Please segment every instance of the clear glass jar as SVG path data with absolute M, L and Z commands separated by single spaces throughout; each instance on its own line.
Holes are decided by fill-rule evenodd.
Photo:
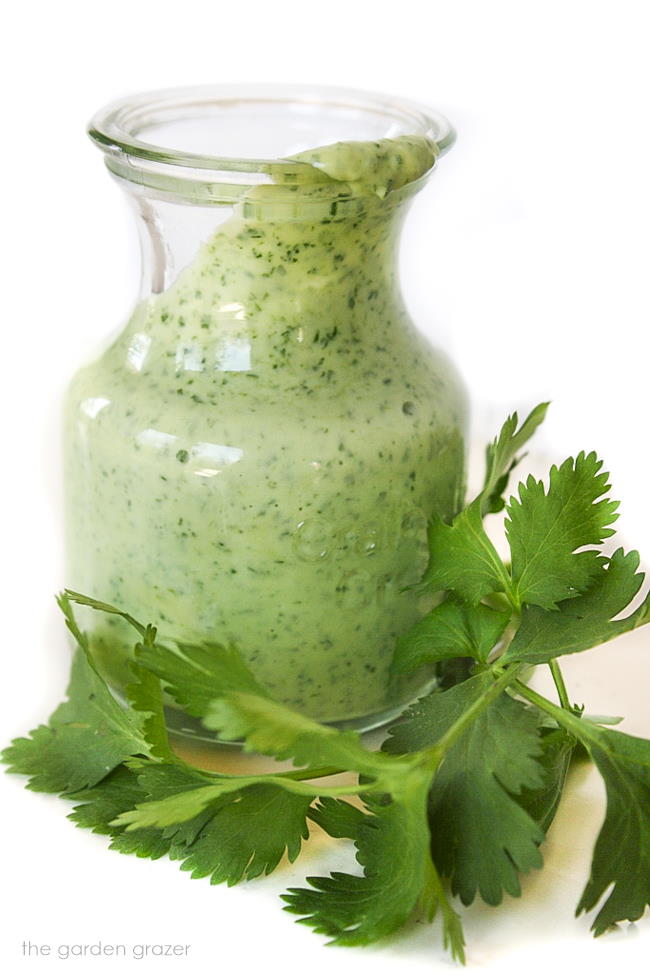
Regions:
M 143 94 L 108 106 L 93 119 L 89 132 L 137 214 L 142 252 L 142 288 L 131 319 L 97 359 L 79 371 L 71 383 L 64 408 L 68 585 L 158 625 L 160 639 L 233 643 L 274 697 L 320 720 L 365 729 L 388 719 L 431 683 L 429 671 L 398 683 L 388 677 L 395 642 L 426 610 L 412 589 L 426 563 L 426 523 L 432 513 L 450 517 L 460 506 L 464 487 L 466 399 L 450 362 L 415 329 L 400 294 L 396 267 L 399 237 L 405 210 L 454 136 L 446 120 L 406 103 L 354 91 L 267 87 L 207 88 Z M 99 667 L 118 691 L 125 686 L 132 636 L 120 619 L 89 613 L 83 619 Z M 170 708 L 170 726 L 183 734 L 197 733 L 197 723 Z

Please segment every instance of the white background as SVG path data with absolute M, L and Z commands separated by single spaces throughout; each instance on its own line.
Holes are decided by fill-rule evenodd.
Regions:
M 58 400 L 71 373 L 127 314 L 137 282 L 135 250 L 127 211 L 83 130 L 90 114 L 107 100 L 142 89 L 214 82 L 304 82 L 374 89 L 426 103 L 447 113 L 459 132 L 458 143 L 414 205 L 404 239 L 404 285 L 415 318 L 455 358 L 472 392 L 474 440 L 484 440 L 513 407 L 523 412 L 542 398 L 554 401 L 536 450 L 552 460 L 595 447 L 613 473 L 614 495 L 624 500 L 620 528 L 628 544 L 650 553 L 648 422 L 650 151 L 647 5 L 643 2 L 412 0 L 326 3 L 115 0 L 109 4 L 60 2 L 12 4 L 2 20 L 2 375 L 0 386 L 3 446 L 4 690 L 0 727 L 2 743 L 34 726 L 54 708 L 65 686 L 67 655 L 51 596 L 62 587 Z M 26 793 L 20 781 L 3 779 L 3 886 L 8 899 L 0 953 L 12 971 L 81 970 L 249 971 L 278 964 L 291 972 L 451 971 L 434 930 L 420 929 L 384 949 L 332 949 L 278 908 L 277 893 L 320 869 L 352 866 L 346 850 L 319 863 L 319 844 L 309 860 L 264 881 L 231 891 L 188 879 L 169 862 L 150 863 L 106 852 L 104 840 L 71 827 L 63 802 Z M 587 967 L 592 971 L 648 971 L 648 920 L 594 943 L 586 919 L 572 920 L 601 812 L 602 795 L 593 777 L 577 776 L 549 841 L 547 879 L 530 878 L 524 898 L 500 910 L 471 909 L 469 964 L 480 971 Z M 647 639 L 628 638 L 571 666 L 574 695 L 588 687 L 599 700 L 592 710 L 627 711 L 626 730 L 649 735 Z M 145 942 L 192 943 L 189 959 L 135 962 L 22 959 L 19 944 L 26 938 L 36 943 Z M 584 840 L 574 826 L 584 819 Z

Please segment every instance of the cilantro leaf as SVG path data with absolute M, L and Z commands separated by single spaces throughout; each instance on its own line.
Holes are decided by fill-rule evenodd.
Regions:
M 110 848 L 125 852 L 132 852 L 140 856 L 153 856 L 152 852 L 162 847 L 171 856 L 173 850 L 192 843 L 202 828 L 216 811 L 216 804 L 181 823 L 175 823 L 163 829 L 155 826 L 140 828 L 128 827 L 121 823 L 121 817 L 133 808 L 145 803 L 161 802 L 186 793 L 211 782 L 213 777 L 194 768 L 176 762 L 170 763 L 148 764 L 136 770 L 138 785 L 144 794 L 128 807 L 121 808 L 109 825 L 115 834 Z M 222 802 L 231 801 L 232 796 L 226 796 Z
M 144 637 L 144 642 L 135 645 L 136 661 L 130 663 L 133 680 L 126 688 L 126 697 L 132 708 L 143 715 L 142 731 L 149 745 L 151 755 L 165 761 L 174 760 L 175 756 L 170 746 L 165 719 L 160 679 L 137 662 L 138 656 L 145 646 L 154 646 L 156 632 L 154 627 L 147 627 Z
M 511 587 L 510 577 L 494 546 L 485 532 L 481 517 L 479 499 L 459 513 L 449 526 L 436 517 L 429 523 L 428 536 L 430 556 L 429 565 L 418 587 L 419 589 L 452 590 L 468 603 L 475 605 L 485 597 L 496 592 L 510 593 Z
M 77 826 L 90 829 L 94 832 L 111 836 L 110 848 L 122 853 L 157 859 L 169 852 L 171 843 L 160 829 L 139 830 L 135 833 L 125 833 L 123 828 L 112 825 L 113 820 L 121 813 L 130 809 L 137 803 L 147 800 L 147 792 L 139 782 L 137 773 L 124 766 L 120 766 L 94 787 L 69 798 L 76 800 L 84 800 L 68 816 Z
M 79 825 L 112 836 L 111 849 L 155 859 L 167 854 L 173 859 L 182 861 L 182 869 L 190 871 L 193 877 L 210 876 L 212 883 L 226 882 L 231 884 L 273 871 L 286 850 L 291 861 L 299 854 L 302 839 L 308 836 L 306 816 L 313 797 L 291 793 L 275 784 L 255 782 L 246 789 L 235 788 L 237 782 L 227 781 L 233 788 L 206 807 L 192 807 L 192 797 L 214 777 L 176 764 L 157 764 L 140 771 L 121 767 L 94 788 L 76 797 L 86 801 L 75 808 L 69 817 Z M 135 805 L 144 810 L 162 807 L 165 802 L 177 813 L 157 821 L 157 817 L 141 817 L 144 825 L 130 826 Z
M 549 404 L 542 403 L 533 409 L 518 430 L 518 416 L 516 412 L 507 418 L 498 436 L 486 449 L 486 469 L 483 488 L 472 504 L 455 519 L 455 533 L 436 519 L 429 525 L 429 563 L 417 589 L 425 591 L 431 587 L 441 589 L 453 589 L 473 604 L 491 592 L 509 591 L 509 578 L 497 554 L 482 528 L 482 518 L 486 513 L 501 511 L 504 506 L 503 493 L 507 486 L 510 473 L 522 458 L 517 454 L 543 421 Z M 464 578 L 455 565 L 446 566 L 447 557 L 451 555 L 451 562 L 462 561 L 462 554 L 457 551 L 464 546 L 472 577 L 464 587 L 453 583 Z M 439 577 L 443 566 L 450 572 L 446 582 Z
M 472 657 L 479 661 L 484 662 L 502 635 L 510 618 L 510 613 L 496 610 L 482 604 L 471 606 L 450 595 L 407 632 L 397 640 L 392 667 L 397 674 L 412 671 L 425 664 L 457 657 Z
M 590 742 L 584 741 L 605 782 L 607 794 L 607 813 L 595 846 L 590 878 L 578 905 L 576 913 L 593 909 L 613 882 L 614 886 L 591 927 L 598 936 L 614 923 L 625 919 L 633 921 L 641 917 L 650 902 L 650 823 L 648 817 L 650 806 L 650 742 L 608 729 L 598 729 L 597 737 L 592 734 Z
M 516 412 L 509 416 L 503 425 L 499 435 L 486 449 L 486 470 L 483 488 L 479 496 L 481 514 L 501 511 L 505 503 L 502 496 L 507 486 L 510 473 L 522 458 L 516 454 L 530 438 L 545 418 L 549 403 L 542 403 L 533 409 L 519 429 L 517 429 L 518 417 Z
M 541 734 L 540 743 L 543 751 L 537 759 L 544 773 L 544 781 L 542 786 L 537 788 L 524 788 L 516 798 L 518 803 L 542 829 L 546 833 L 554 819 L 564 787 L 569 767 L 576 743 L 575 739 L 561 728 L 543 728 Z
M 332 837 L 353 839 L 357 836 L 359 827 L 365 820 L 365 814 L 357 807 L 343 800 L 330 797 L 319 797 L 318 802 L 309 809 L 309 818 L 316 823 Z
M 181 868 L 196 877 L 210 876 L 212 883 L 226 882 L 230 885 L 273 871 L 286 851 L 291 862 L 299 855 L 302 840 L 308 837 L 306 818 L 313 796 L 293 793 L 264 777 L 218 777 L 175 765 L 149 765 L 138 777 L 138 788 L 142 791 L 136 809 L 123 809 L 111 823 L 111 829 L 119 830 L 118 841 L 124 844 L 132 837 L 133 851 L 144 848 L 140 855 L 148 855 L 152 836 L 157 836 L 159 845 L 173 859 L 182 861 Z M 208 802 L 196 804 L 193 798 L 200 792 L 210 788 L 212 783 L 216 788 Z M 151 810 L 166 809 L 167 815 L 151 815 Z
M 590 877 L 576 910 L 576 914 L 594 909 L 611 886 L 612 888 L 591 927 L 597 937 L 612 925 L 623 920 L 635 921 L 641 917 L 650 903 L 650 755 L 650 741 L 597 725 L 555 705 L 524 685 L 517 683 L 520 694 L 551 715 L 585 746 L 603 778 L 607 796 L 606 814 L 594 848 Z
M 182 859 L 182 869 L 190 872 L 193 878 L 210 876 L 212 884 L 225 882 L 230 886 L 240 881 L 271 873 L 277 866 L 285 852 L 292 863 L 299 855 L 303 838 L 307 839 L 309 834 L 306 819 L 312 797 L 295 794 L 275 785 L 259 783 L 247 788 L 217 811 L 202 828 L 193 842 L 188 845 L 176 845 L 171 852 L 172 859 Z
M 236 648 L 215 643 L 192 644 L 174 640 L 174 648 L 156 643 L 156 628 L 142 624 L 129 614 L 111 605 L 70 590 L 66 590 L 66 598 L 101 612 L 120 616 L 132 625 L 140 635 L 143 641 L 136 646 L 137 660 L 144 668 L 164 681 L 166 690 L 183 709 L 193 716 L 201 718 L 214 698 L 229 691 L 242 691 L 263 696 L 267 695 L 266 691 L 257 681 Z M 156 725 L 160 730 L 160 713 L 156 718 Z
M 213 700 L 225 693 L 240 691 L 265 697 L 268 693 L 256 680 L 235 647 L 212 643 L 198 645 L 178 642 L 174 649 L 156 643 L 142 646 L 138 658 L 140 663 L 163 681 L 165 689 L 184 710 L 195 717 L 202 718 L 207 712 Z
M 346 945 L 368 944 L 390 934 L 406 922 L 421 903 L 430 919 L 438 906 L 442 908 L 445 937 L 450 940 L 453 956 L 463 960 L 463 938 L 459 920 L 448 904 L 430 859 L 429 838 L 425 813 L 428 779 L 425 775 L 412 789 L 406 802 L 369 802 L 370 811 L 356 827 L 357 858 L 363 869 L 363 876 L 334 872 L 327 877 L 307 877 L 310 888 L 292 888 L 282 897 L 287 903 L 286 911 L 301 915 L 301 922 L 309 925 L 317 932 L 330 937 L 333 944 Z
M 117 766 L 132 756 L 149 754 L 150 749 L 142 731 L 142 717 L 136 712 L 123 708 L 114 698 L 92 664 L 85 648 L 81 645 L 74 653 L 66 701 L 59 705 L 50 717 L 48 725 L 42 725 L 31 732 L 29 738 L 17 738 L 2 754 L 2 759 L 9 767 L 10 772 L 30 776 L 27 788 L 37 791 L 56 793 L 74 792 L 95 784 Z
M 218 731 L 225 740 L 245 740 L 245 749 L 273 756 L 281 760 L 292 758 L 296 765 L 331 765 L 373 776 L 379 774 L 388 776 L 397 764 L 388 756 L 365 749 L 358 733 L 351 730 L 342 731 L 319 723 L 272 700 L 252 694 L 240 693 L 221 697 L 211 703 L 204 718 L 205 727 Z M 404 773 L 401 765 L 397 771 L 398 779 Z
M 453 894 L 458 894 L 465 905 L 471 903 L 478 892 L 488 904 L 499 904 L 505 891 L 516 897 L 520 892 L 518 874 L 542 865 L 539 848 L 545 834 L 514 798 L 523 788 L 538 789 L 544 785 L 543 771 L 537 760 L 541 753 L 537 714 L 502 692 L 477 717 L 447 752 L 432 785 L 429 800 L 429 815 L 433 858 L 442 876 L 451 876 Z M 430 747 L 482 696 L 493 681 L 490 673 L 482 673 L 446 691 L 429 695 L 413 705 L 391 729 L 383 747 L 392 753 L 404 753 Z
M 270 699 L 253 677 L 235 647 L 226 648 L 215 644 L 203 647 L 180 644 L 178 652 L 157 644 L 143 647 L 139 654 L 139 661 L 159 676 L 169 693 L 189 712 L 202 719 L 206 727 L 217 732 L 223 740 L 245 740 L 245 748 L 281 759 L 292 758 L 297 765 L 331 765 L 354 769 L 371 775 L 389 770 L 393 764 L 388 756 L 374 753 L 364 747 L 358 734 L 353 731 L 343 731 L 321 724 Z
M 72 801 L 82 800 L 81 804 L 74 807 L 68 818 L 79 826 L 103 835 L 114 835 L 115 831 L 110 822 L 121 812 L 131 808 L 139 801 L 144 801 L 147 797 L 146 791 L 139 785 L 137 773 L 121 764 L 106 776 L 98 785 L 69 796 Z
M 318 795 L 319 787 L 304 781 L 286 776 L 269 774 L 261 776 L 213 776 L 210 781 L 158 799 L 148 800 L 139 804 L 133 809 L 120 813 L 111 825 L 126 827 L 128 831 L 153 827 L 164 828 L 187 822 L 201 815 L 206 810 L 215 810 L 224 806 L 224 797 L 243 794 L 247 790 L 261 784 L 277 787 L 311 801 Z M 345 786 L 335 787 L 336 791 L 345 794 L 355 790 Z
M 598 569 L 598 573 L 587 592 L 559 603 L 556 611 L 548 611 L 536 606 L 524 606 L 519 627 L 509 647 L 502 658 L 502 662 L 520 661 L 531 664 L 545 663 L 561 655 L 581 652 L 608 641 L 623 633 L 650 622 L 650 596 L 632 613 L 622 619 L 613 619 L 626 608 L 639 591 L 645 576 L 637 571 L 640 557 L 634 551 L 626 554 L 619 547 L 608 561 L 603 559 Z
M 602 559 L 597 549 L 576 550 L 585 546 L 598 546 L 614 532 L 608 527 L 617 517 L 618 503 L 602 497 L 609 491 L 608 474 L 599 472 L 602 466 L 595 453 L 580 452 L 575 461 L 570 457 L 559 467 L 551 467 L 548 492 L 531 474 L 526 482 L 519 485 L 518 497 L 512 497 L 506 507 L 507 515 L 505 526 L 512 556 L 512 572 L 518 604 L 533 604 L 553 610 L 557 603 L 587 589 L 598 573 Z
M 70 589 L 66 589 L 62 598 L 69 604 L 71 602 L 91 608 L 97 611 L 119 616 L 131 625 L 143 639 L 148 628 L 138 621 L 128 613 L 102 601 L 93 598 Z

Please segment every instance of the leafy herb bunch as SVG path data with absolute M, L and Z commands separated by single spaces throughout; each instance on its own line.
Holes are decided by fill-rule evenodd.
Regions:
M 551 469 L 547 486 L 530 475 L 506 505 L 503 496 L 520 450 L 543 419 L 547 404 L 539 405 L 520 427 L 514 413 L 488 448 L 483 491 L 448 524 L 436 518 L 429 525 L 430 562 L 420 585 L 425 592 L 440 593 L 439 602 L 397 645 L 393 665 L 396 675 L 455 658 L 472 659 L 471 676 L 445 690 L 439 688 L 416 702 L 393 724 L 380 751 L 368 749 L 358 734 L 320 724 L 271 699 L 233 647 L 157 642 L 156 629 L 109 605 L 67 590 L 58 601 L 77 644 L 67 696 L 46 724 L 14 742 L 2 754 L 11 771 L 29 776 L 28 789 L 53 793 L 78 803 L 69 816 L 77 825 L 111 836 L 111 849 L 144 857 L 177 859 L 192 876 L 230 884 L 271 872 L 285 855 L 297 859 L 311 819 L 333 837 L 353 839 L 361 872 L 306 878 L 309 885 L 283 894 L 287 909 L 339 945 L 362 945 L 389 935 L 412 918 L 441 916 L 444 942 L 456 959 L 464 961 L 464 937 L 453 897 L 468 906 L 478 895 L 491 906 L 520 893 L 519 874 L 542 865 L 541 847 L 561 795 L 572 750 L 580 742 L 605 779 L 607 812 L 594 848 L 591 872 L 576 913 L 600 907 L 592 926 L 597 936 L 617 921 L 638 919 L 650 902 L 650 742 L 607 727 L 570 703 L 556 658 L 601 644 L 650 620 L 650 596 L 630 611 L 643 582 L 637 552 L 603 554 L 618 505 L 607 498 L 608 478 L 595 454 L 581 454 Z M 297 770 L 259 775 L 220 774 L 191 768 L 171 750 L 164 721 L 161 687 L 184 709 L 225 740 L 243 741 L 245 750 L 292 761 Z M 72 602 L 124 617 L 137 633 L 127 707 L 117 702 L 98 672 L 72 611 Z M 511 563 L 502 561 L 483 526 L 484 515 L 503 509 Z M 532 665 L 550 665 L 560 703 L 540 695 L 524 682 Z M 357 784 L 327 785 L 328 775 L 354 772 Z

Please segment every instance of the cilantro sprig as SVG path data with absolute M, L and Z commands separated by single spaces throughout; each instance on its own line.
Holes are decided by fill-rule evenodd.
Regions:
M 606 783 L 607 812 L 594 848 L 591 873 L 576 912 L 598 910 L 592 928 L 598 936 L 618 921 L 639 919 L 650 902 L 650 742 L 609 728 L 571 704 L 557 658 L 599 645 L 650 621 L 650 595 L 634 606 L 644 581 L 637 553 L 603 550 L 617 515 L 598 456 L 582 453 L 551 469 L 547 484 L 529 476 L 506 501 L 508 479 L 528 440 L 543 419 L 548 404 L 540 404 L 521 425 L 513 413 L 487 451 L 483 490 L 449 523 L 434 518 L 429 526 L 430 562 L 418 587 L 434 596 L 434 608 L 397 642 L 392 667 L 394 674 L 414 672 L 426 665 L 441 668 L 438 688 L 409 707 L 390 729 L 381 750 L 371 750 L 357 732 L 325 726 L 271 698 L 234 646 L 160 642 L 155 625 L 144 625 L 121 609 L 68 590 L 58 601 L 76 645 L 67 697 L 46 723 L 4 749 L 3 758 L 10 771 L 27 775 L 29 789 L 57 793 L 76 804 L 69 817 L 79 826 L 109 836 L 111 849 L 154 859 L 167 855 L 193 876 L 231 884 L 272 872 L 284 856 L 296 860 L 314 822 L 333 838 L 353 840 L 360 870 L 307 878 L 308 886 L 285 893 L 285 909 L 338 945 L 360 945 L 380 940 L 416 918 L 441 917 L 444 944 L 458 961 L 464 960 L 464 937 L 456 898 L 466 906 L 478 896 L 492 906 L 521 893 L 520 875 L 542 866 L 544 840 L 559 804 L 576 742 L 588 753 Z M 244 749 L 293 763 L 295 769 L 258 775 L 235 775 L 203 771 L 186 765 L 170 745 L 165 723 L 164 698 L 197 718 L 222 740 L 242 742 Z M 133 676 L 124 704 L 117 701 L 96 668 L 87 636 L 78 627 L 72 608 L 75 603 L 124 618 L 134 629 Z M 485 516 L 503 510 L 510 560 L 503 561 L 485 528 Z M 539 694 L 525 682 L 534 665 L 550 666 L 559 704 Z M 464 674 L 457 662 L 470 661 L 469 676 L 450 686 L 449 674 Z M 347 772 L 347 784 L 328 785 L 329 776 Z

